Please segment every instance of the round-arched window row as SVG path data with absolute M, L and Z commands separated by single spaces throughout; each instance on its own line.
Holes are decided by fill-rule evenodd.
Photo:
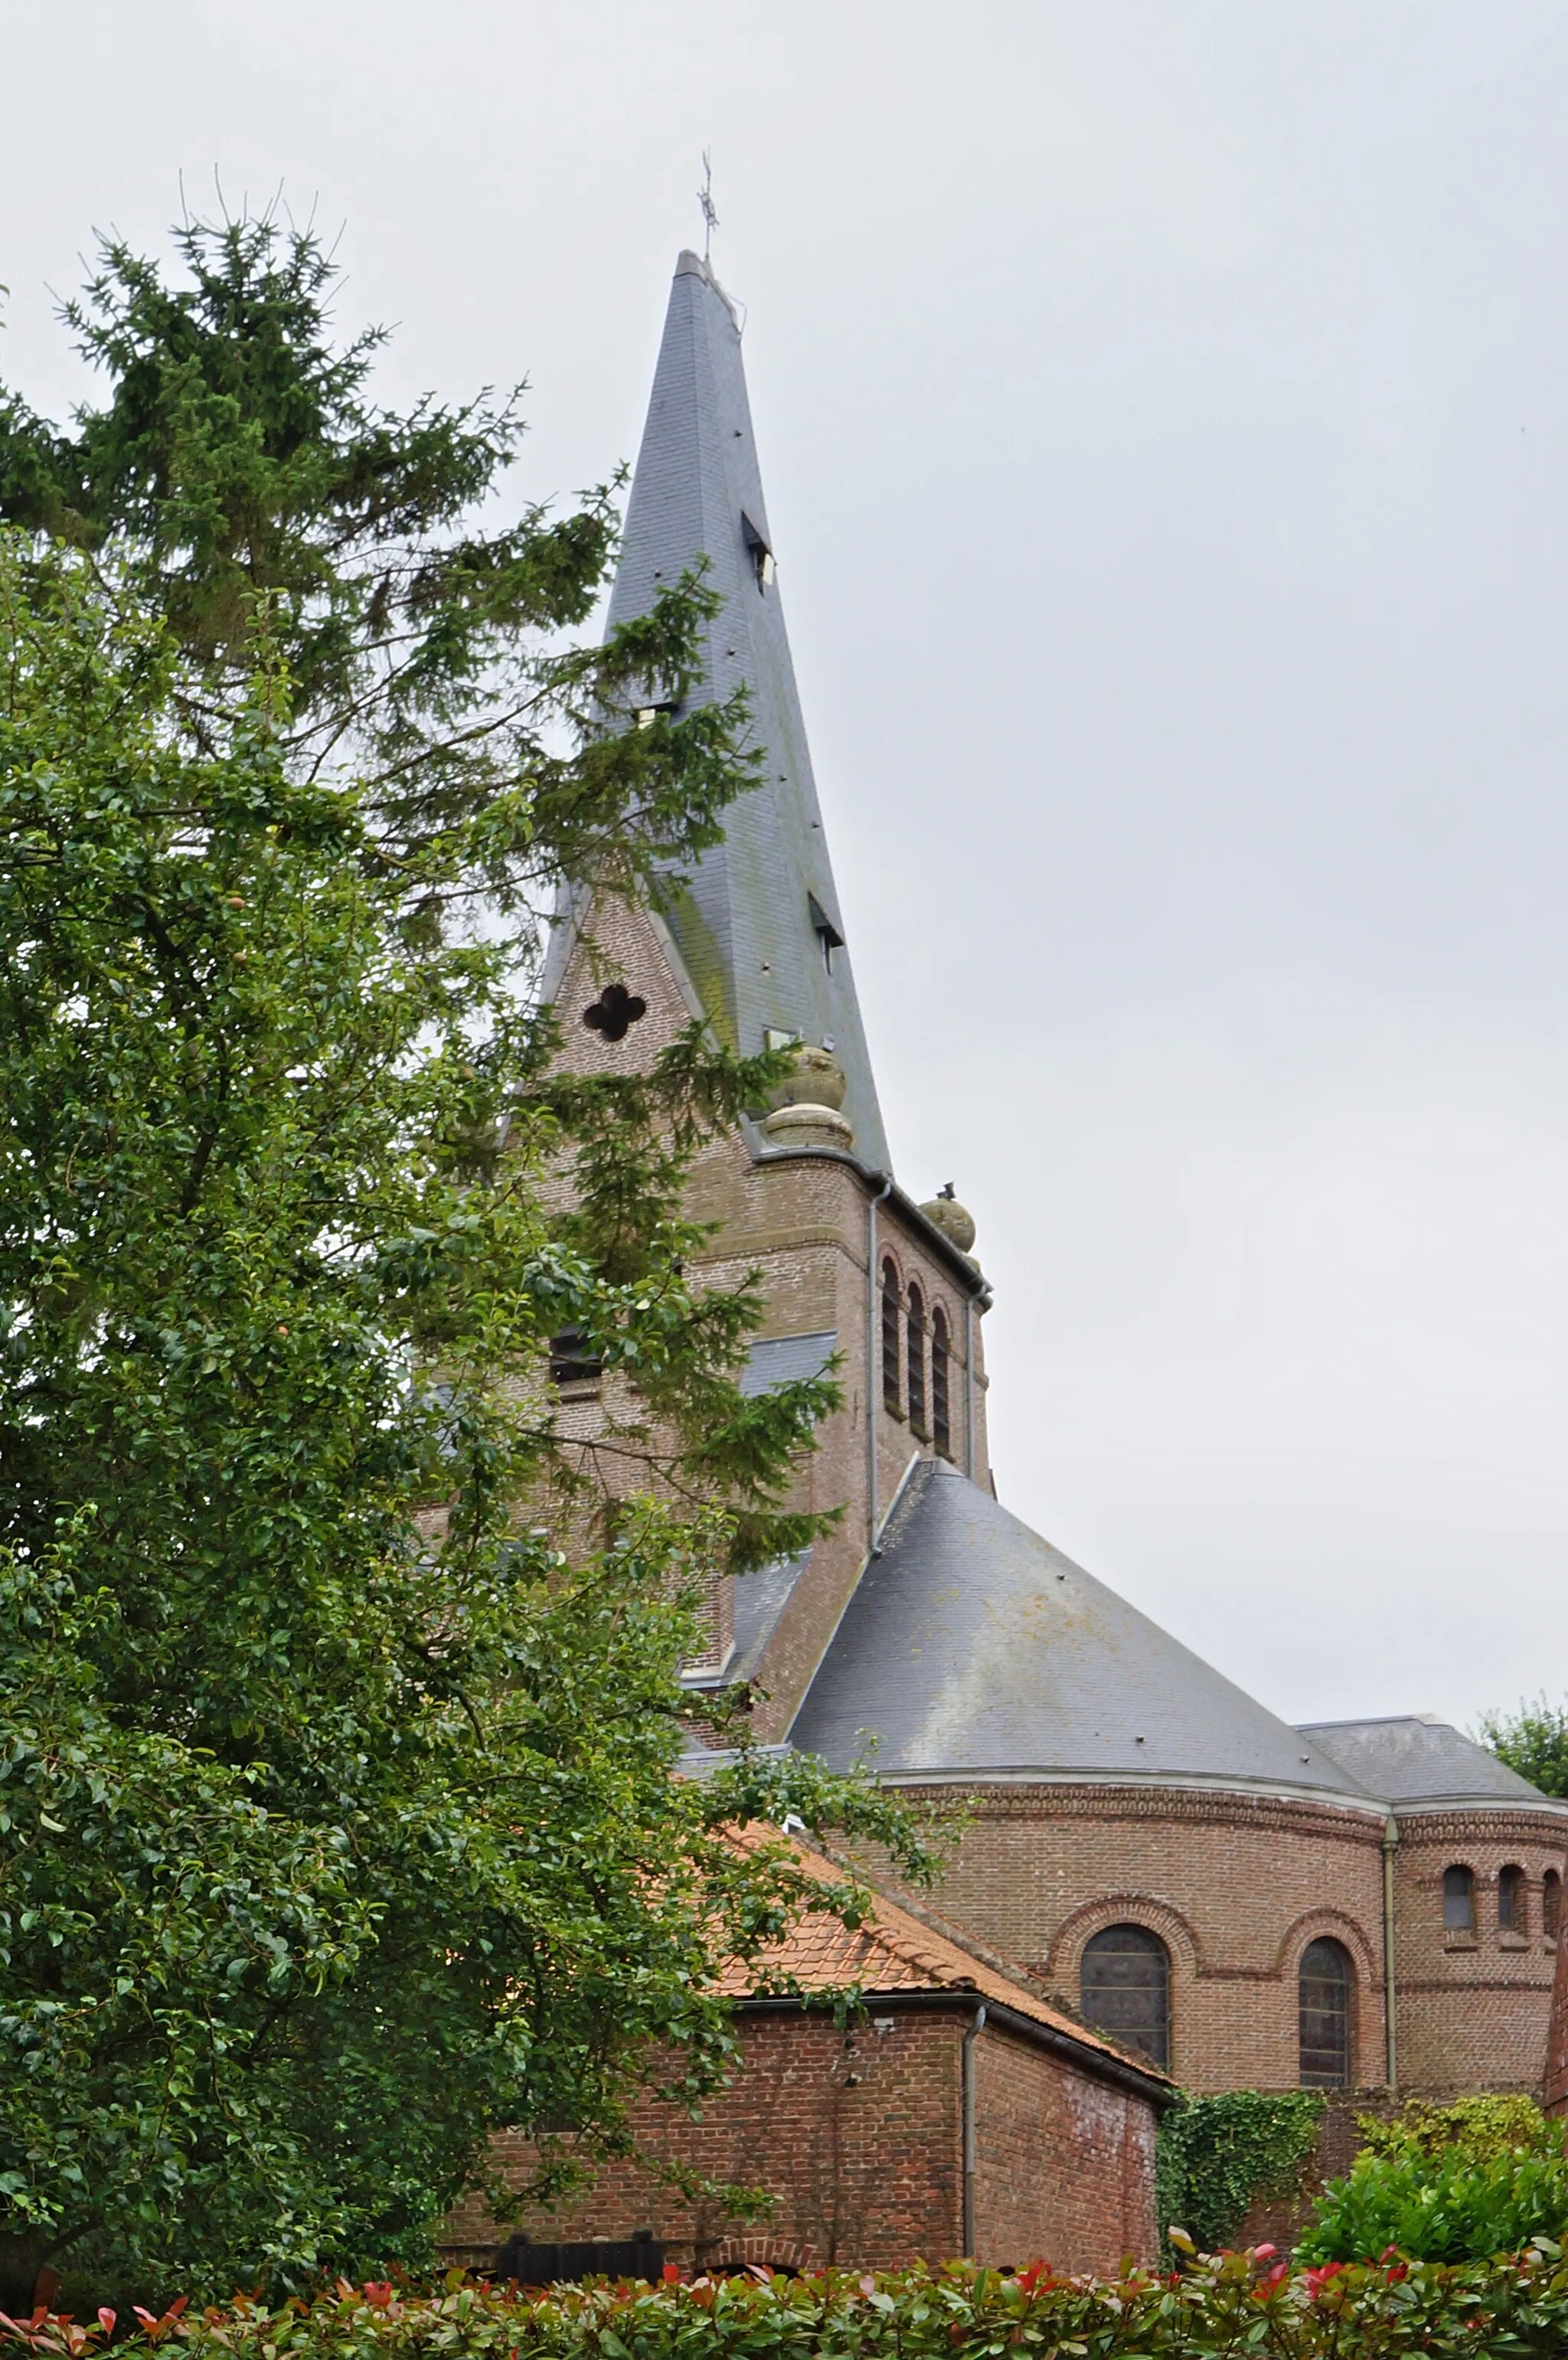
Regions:
M 1093 1936 L 1083 1948 L 1080 1965 L 1081 2006 L 1085 2021 L 1125 2046 L 1140 2050 L 1160 2068 L 1169 2067 L 1171 2051 L 1170 1957 L 1164 1942 L 1150 1928 L 1131 1922 L 1110 1926 Z
M 932 1441 L 940 1455 L 952 1459 L 952 1328 L 948 1313 L 941 1305 L 931 1305 L 928 1328 L 926 1301 L 920 1285 L 911 1280 L 905 1296 L 896 1264 L 890 1256 L 883 1262 L 880 1276 L 880 1335 L 883 1402 L 887 1411 L 900 1418 L 906 1415 L 917 1439 Z
M 1352 2077 L 1355 1986 L 1353 1963 L 1345 1946 L 1334 1939 L 1319 1938 L 1309 1943 L 1301 1954 L 1298 1985 L 1300 2080 L 1302 2088 L 1341 2088 L 1349 2086 Z

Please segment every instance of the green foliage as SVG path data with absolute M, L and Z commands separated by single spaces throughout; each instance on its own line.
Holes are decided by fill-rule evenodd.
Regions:
M 1466 2163 L 1487 2164 L 1503 2157 L 1533 2155 L 1554 2158 L 1563 2155 L 1568 2127 L 1562 2120 L 1547 2116 L 1535 2101 L 1522 2094 L 1477 2094 L 1441 2105 L 1412 2100 L 1391 2120 L 1365 2114 L 1356 2122 L 1367 2153 L 1393 2158 L 1451 2156 Z
M 701 1596 L 716 1573 L 804 1546 L 816 1527 L 779 1505 L 833 1384 L 738 1392 L 757 1289 L 706 1292 L 686 1275 L 707 1240 L 681 1209 L 691 1155 L 779 1078 L 779 1060 L 736 1061 L 691 1032 L 642 1077 L 560 1077 L 534 991 L 539 899 L 604 861 L 624 886 L 706 839 L 751 775 L 722 712 L 616 731 L 616 706 L 650 669 L 677 694 L 694 678 L 707 605 L 691 584 L 605 652 L 542 643 L 593 602 L 613 534 L 593 502 L 573 534 L 533 513 L 490 541 L 456 530 L 506 450 L 503 424 L 484 410 L 395 419 L 359 407 L 365 344 L 332 358 L 315 248 L 254 224 L 182 235 L 196 284 L 172 293 L 116 247 L 92 298 L 114 396 L 70 441 L 9 405 L 0 558 L 0 2263 L 16 2305 L 43 2257 L 108 2268 L 151 2297 L 429 2257 L 431 2223 L 483 2173 L 490 2128 L 570 2119 L 572 2139 L 544 2138 L 544 2185 L 627 2145 L 626 2099 L 640 2079 L 694 2101 L 734 2055 L 715 1965 L 757 1953 L 801 1909 L 862 1910 L 861 1889 L 812 1885 L 779 1842 L 736 1850 L 724 1824 L 800 1816 L 885 1843 L 917 1878 L 930 1861 L 914 1825 L 868 1786 L 751 1755 L 707 1785 L 672 1779 Z M 547 1339 L 574 1326 L 605 1361 L 613 1483 L 557 1436 Z
M 147 2320 L 114 2349 L 136 2360 L 160 2345 L 205 2360 L 990 2360 L 1009 2352 L 1080 2360 L 1203 2360 L 1203 2355 L 1249 2355 L 1249 2360 L 1399 2360 L 1417 2354 L 1444 2360 L 1555 2360 L 1568 2344 L 1568 2268 L 1550 2244 L 1505 2263 L 1456 2268 L 1420 2262 L 1299 2271 L 1268 2264 L 1268 2252 L 1192 2258 L 1179 2277 L 1128 2268 L 1115 2280 L 1057 2277 L 1042 2263 L 1010 2275 L 962 2263 L 881 2276 L 847 2270 L 797 2278 L 749 2275 L 692 2284 L 595 2283 L 529 2297 L 454 2279 L 429 2299 L 384 2281 L 334 2291 L 278 2312 L 239 2300 L 223 2311 Z M 16 2330 L 16 2350 L 47 2360 L 82 2360 L 101 2346 L 104 2332 L 43 2317 Z
M 1433 2261 L 1460 2262 L 1518 2250 L 1534 2236 L 1558 2237 L 1568 2222 L 1568 2169 L 1563 2125 L 1546 2118 L 1528 2097 L 1479 2096 L 1442 2107 L 1413 2103 L 1391 2123 L 1363 2116 L 1359 2125 L 1367 2140 L 1345 2180 L 1330 2182 L 1315 2207 L 1314 2218 L 1298 2249 L 1300 2257 L 1315 2262 L 1368 2258 L 1390 2247 Z
M 1286 2197 L 1297 2191 L 1312 2148 L 1325 2102 L 1309 2091 L 1269 2095 L 1242 2090 L 1195 2099 L 1168 2112 L 1159 2125 L 1157 2201 L 1162 2232 L 1178 2223 L 1203 2250 L 1216 2250 L 1236 2237 L 1254 2200 Z
M 1547 1795 L 1568 1797 L 1568 1705 L 1553 1705 L 1543 1693 L 1532 1701 L 1522 1700 L 1512 1716 L 1493 1710 L 1482 1715 L 1477 1733 L 1482 1743 L 1500 1760 Z

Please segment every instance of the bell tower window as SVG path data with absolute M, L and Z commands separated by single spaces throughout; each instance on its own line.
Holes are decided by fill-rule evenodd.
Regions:
M 885 1408 L 895 1416 L 902 1415 L 902 1396 L 900 1380 L 900 1292 L 897 1269 L 890 1259 L 883 1263 L 881 1281 L 881 1343 L 883 1401 Z
M 926 1409 L 925 1326 L 923 1299 L 920 1287 L 911 1284 L 909 1291 L 907 1322 L 907 1377 L 909 1415 L 911 1430 L 921 1439 L 927 1438 Z
M 932 1437 L 935 1448 L 942 1456 L 951 1459 L 950 1360 L 950 1336 L 946 1314 L 940 1306 L 933 1309 L 931 1320 L 931 1395 Z

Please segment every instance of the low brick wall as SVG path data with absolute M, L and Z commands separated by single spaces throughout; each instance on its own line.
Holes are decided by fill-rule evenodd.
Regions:
M 764 2187 L 775 2201 L 766 2223 L 738 2225 L 714 2202 L 690 2202 L 655 2171 L 631 2162 L 607 2165 L 588 2194 L 558 2208 L 528 2207 L 516 2225 L 539 2242 L 652 2234 L 683 2270 L 758 2263 L 795 2269 L 840 2264 L 882 2269 L 956 2256 L 964 2247 L 963 2045 L 973 2006 L 916 2007 L 871 2000 L 867 2017 L 844 2031 L 821 2012 L 741 2010 L 736 2022 L 745 2066 L 729 2088 L 706 2102 L 701 2121 L 648 2101 L 636 2109 L 634 2133 L 650 2157 L 694 2169 L 714 2180 Z M 1150 2258 L 1154 2250 L 1154 2113 L 1149 2103 L 1008 2032 L 987 2026 L 975 2041 L 976 2153 L 974 2194 L 976 2252 L 986 2262 L 1014 2265 L 1044 2256 L 1064 2270 L 1112 2269 L 1127 2252 Z M 451 2259 L 486 2267 L 505 2232 L 472 2202 L 452 2215 L 442 2245 Z M 495 2146 L 504 2170 L 520 2185 L 533 2169 L 534 2149 L 519 2134 L 502 2134 Z

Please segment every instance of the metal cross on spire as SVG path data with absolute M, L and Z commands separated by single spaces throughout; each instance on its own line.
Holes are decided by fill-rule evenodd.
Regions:
M 704 249 L 704 263 L 711 261 L 711 242 L 713 231 L 720 225 L 712 192 L 711 151 L 703 150 L 704 183 L 696 193 L 705 224 Z

